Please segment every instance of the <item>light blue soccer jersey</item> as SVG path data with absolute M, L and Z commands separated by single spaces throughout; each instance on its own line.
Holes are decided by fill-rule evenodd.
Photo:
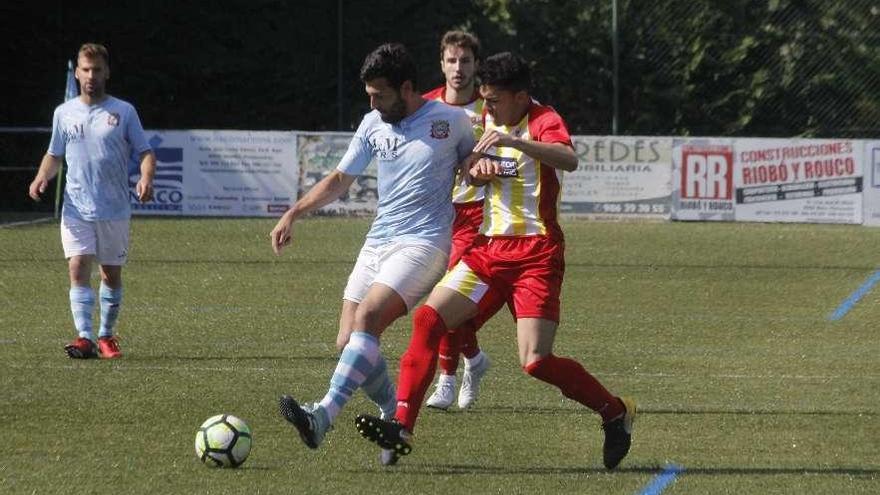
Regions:
M 450 246 L 451 226 L 454 215 L 451 196 L 456 165 L 471 152 L 475 144 L 471 122 L 464 111 L 437 101 L 427 101 L 415 112 L 393 125 L 382 121 L 378 111 L 372 111 L 364 117 L 337 169 L 341 172 L 350 175 L 360 175 L 374 157 L 378 170 L 378 198 L 377 215 L 367 236 L 367 244 L 377 244 L 390 241 L 425 243 L 448 252 Z
M 129 200 L 128 165 L 132 152 L 140 154 L 151 149 L 136 111 L 132 105 L 122 100 L 109 96 L 104 101 L 90 106 L 76 97 L 57 107 L 53 119 L 53 128 L 48 153 L 56 157 L 65 157 L 68 165 L 64 197 L 63 216 L 87 221 L 128 219 L 132 215 Z

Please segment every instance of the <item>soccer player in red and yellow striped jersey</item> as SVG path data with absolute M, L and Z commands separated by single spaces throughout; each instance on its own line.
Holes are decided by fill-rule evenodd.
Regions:
M 411 452 L 410 440 L 421 403 L 434 372 L 438 342 L 446 331 L 475 316 L 486 318 L 499 308 L 498 301 L 507 302 L 515 317 L 520 363 L 527 374 L 559 388 L 563 395 L 593 410 L 602 417 L 605 434 L 603 462 L 608 469 L 614 469 L 629 452 L 635 404 L 631 399 L 614 396 L 575 360 L 553 354 L 553 345 L 559 321 L 560 296 L 564 270 L 564 237 L 557 219 L 562 171 L 574 171 L 578 164 L 565 123 L 553 109 L 535 102 L 529 94 L 530 74 L 528 65 L 521 57 L 505 52 L 486 58 L 479 71 L 481 90 L 491 121 L 474 150 L 481 155 L 469 169 L 476 182 L 485 184 L 486 200 L 481 231 L 474 244 L 434 288 L 424 305 L 415 310 L 410 345 L 402 358 L 398 383 L 398 404 L 394 422 L 359 416 L 358 428 L 365 437 L 402 455 Z
M 468 32 L 453 30 L 445 33 L 440 43 L 441 70 L 445 78 L 444 84 L 423 95 L 427 99 L 438 100 L 464 110 L 471 120 L 476 140 L 483 136 L 484 102 L 480 95 L 475 76 L 480 60 L 481 45 L 477 37 Z M 472 405 L 478 395 L 481 381 L 490 364 L 489 359 L 480 349 L 475 334 L 480 325 L 477 321 L 468 320 L 460 328 L 452 329 L 441 338 L 439 350 L 439 374 L 435 391 L 426 402 L 426 406 L 445 410 L 452 404 L 455 394 L 459 355 L 464 354 L 466 363 L 457 403 L 460 408 L 466 408 Z M 453 226 L 452 241 L 448 269 L 453 268 L 478 235 L 483 216 L 484 193 L 482 187 L 471 186 L 464 177 L 459 177 L 452 192 L 456 215 Z

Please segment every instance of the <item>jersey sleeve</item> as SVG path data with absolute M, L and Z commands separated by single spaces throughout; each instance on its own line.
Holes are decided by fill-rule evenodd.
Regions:
M 65 155 L 66 147 L 66 143 L 62 133 L 60 122 L 60 112 L 57 107 L 53 115 L 52 132 L 47 153 L 55 157 L 61 157 Z
M 337 167 L 338 171 L 348 175 L 361 175 L 372 159 L 372 150 L 367 136 L 368 120 L 370 116 L 366 116 L 362 120 L 351 141 L 346 151 Z
M 561 116 L 549 107 L 544 107 L 544 111 L 534 119 L 534 129 L 529 129 L 534 140 L 546 143 L 560 143 L 572 146 L 571 138 L 566 125 Z
M 129 117 L 127 120 L 127 137 L 133 151 L 140 155 L 143 153 L 152 149 L 148 142 L 140 120 L 136 110 L 132 106 L 128 107 Z
M 475 134 L 474 128 L 471 123 L 470 119 L 464 111 L 459 111 L 455 123 L 456 133 L 458 134 L 459 140 L 457 146 L 457 155 L 460 162 L 462 160 L 472 153 L 473 150 L 476 143 L 474 134 Z

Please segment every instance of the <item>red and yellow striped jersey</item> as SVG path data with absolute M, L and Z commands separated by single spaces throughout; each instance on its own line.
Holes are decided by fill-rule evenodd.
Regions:
M 422 95 L 425 98 L 431 100 L 437 100 L 462 109 L 466 112 L 474 129 L 474 137 L 477 142 L 483 134 L 484 105 L 484 101 L 480 96 L 478 90 L 475 88 L 472 98 L 468 103 L 458 105 L 445 102 L 446 86 L 444 85 Z M 483 188 L 479 188 L 471 186 L 460 176 L 456 181 L 452 193 L 454 203 L 462 203 L 478 201 L 482 201 L 484 198 Z
M 509 147 L 500 147 L 488 153 L 508 160 L 504 176 L 496 176 L 485 186 L 487 199 L 480 233 L 490 237 L 499 236 L 548 236 L 561 240 L 563 236 L 558 220 L 558 206 L 561 196 L 562 171 L 546 165 L 516 149 Z M 533 101 L 527 115 L 515 126 L 500 126 L 487 119 L 486 130 L 495 129 L 500 132 L 544 143 L 562 143 L 571 146 L 571 139 L 565 123 L 559 114 L 552 108 Z

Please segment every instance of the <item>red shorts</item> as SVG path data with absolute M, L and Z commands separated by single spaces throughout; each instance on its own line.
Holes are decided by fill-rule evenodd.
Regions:
M 462 256 L 462 261 L 488 288 L 477 303 L 480 311 L 479 320 L 486 321 L 506 302 L 513 312 L 514 318 L 541 318 L 559 323 L 560 299 L 565 265 L 564 258 L 564 242 L 544 236 L 514 237 L 489 237 L 478 235 L 472 248 Z
M 463 203 L 455 203 L 455 217 L 452 230 L 452 244 L 449 258 L 448 269 L 450 269 L 458 263 L 465 251 L 470 248 L 478 234 L 482 222 L 483 212 L 483 200 Z

